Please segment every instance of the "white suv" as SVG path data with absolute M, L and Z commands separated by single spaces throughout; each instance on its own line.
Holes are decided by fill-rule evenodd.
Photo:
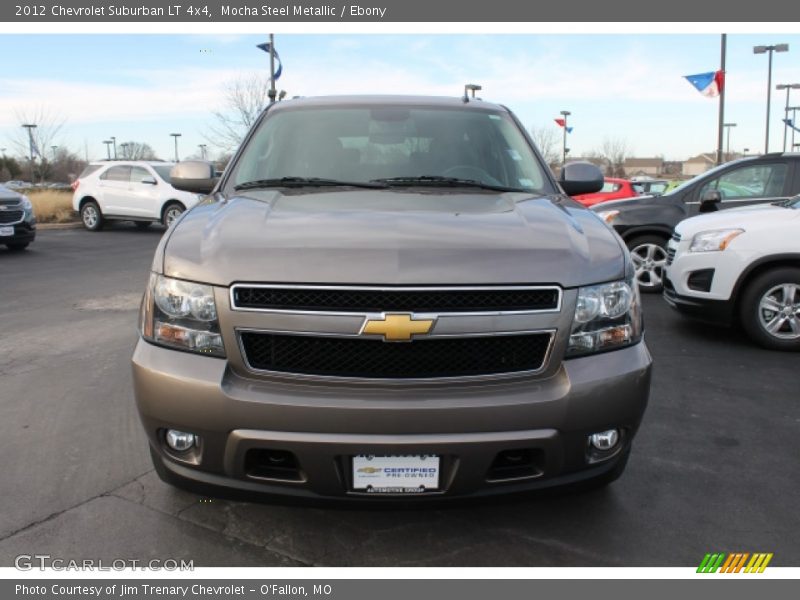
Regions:
M 175 164 L 155 161 L 102 161 L 91 163 L 73 184 L 73 209 L 80 213 L 81 219 L 86 228 L 92 231 L 101 229 L 106 219 L 133 220 L 140 229 L 146 228 L 153 222 L 160 222 L 168 227 L 181 213 L 195 205 L 202 196 L 188 192 L 176 190 L 170 183 L 170 171 Z
M 664 296 L 668 303 L 682 313 L 707 321 L 729 325 L 738 321 L 754 341 L 767 348 L 800 351 L 800 195 L 783 202 L 710 213 L 687 219 L 678 224 L 668 245 L 668 250 Z

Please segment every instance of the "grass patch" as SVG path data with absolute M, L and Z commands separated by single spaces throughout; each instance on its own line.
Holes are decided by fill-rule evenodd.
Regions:
M 68 191 L 48 190 L 31 190 L 26 193 L 34 207 L 34 213 L 38 222 L 45 223 L 61 223 L 77 221 L 77 217 L 72 208 L 72 193 Z

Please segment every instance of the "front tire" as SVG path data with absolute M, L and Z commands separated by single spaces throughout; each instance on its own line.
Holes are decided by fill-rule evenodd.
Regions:
M 743 328 L 752 340 L 763 347 L 774 350 L 793 351 L 800 351 L 800 268 L 786 267 L 774 269 L 760 275 L 748 284 L 743 294 L 740 309 L 740 317 Z
M 28 247 L 29 243 L 30 242 L 20 242 L 18 243 L 10 243 L 6 244 L 7 248 L 11 251 L 21 251 Z
M 667 257 L 666 249 L 667 239 L 656 235 L 646 235 L 634 238 L 627 243 L 635 269 L 635 278 L 641 292 L 646 293 L 660 293 L 663 289 L 663 280 Z
M 103 226 L 104 221 L 102 213 L 98 205 L 95 201 L 86 201 L 81 207 L 80 211 L 81 219 L 86 229 L 90 231 L 99 231 Z
M 162 222 L 165 227 L 169 228 L 176 219 L 185 211 L 185 207 L 181 204 L 177 202 L 171 202 L 164 207 Z

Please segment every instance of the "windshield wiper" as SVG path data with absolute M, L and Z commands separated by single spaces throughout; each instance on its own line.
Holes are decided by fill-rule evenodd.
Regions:
M 375 189 L 387 188 L 386 184 L 371 182 L 362 182 L 344 181 L 314 177 L 307 178 L 303 177 L 286 176 L 288 177 L 255 180 L 236 185 L 233 189 L 237 191 L 278 187 L 324 187 L 328 186 L 335 187 L 357 187 Z
M 528 192 L 528 190 L 500 185 L 491 184 L 472 179 L 450 177 L 429 175 L 416 176 L 385 178 L 370 180 L 373 182 L 396 186 L 426 186 L 430 185 L 435 186 L 462 187 L 474 187 L 491 190 L 511 192 Z

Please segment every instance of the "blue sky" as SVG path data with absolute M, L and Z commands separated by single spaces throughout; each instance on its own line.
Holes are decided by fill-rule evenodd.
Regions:
M 508 105 L 526 126 L 559 128 L 552 122 L 561 110 L 570 110 L 573 129 L 569 142 L 573 156 L 600 149 L 605 138 L 623 139 L 633 155 L 681 160 L 716 147 L 717 101 L 704 98 L 681 76 L 718 69 L 720 35 L 710 34 L 591 35 L 587 34 L 439 35 L 300 35 L 286 33 L 275 37 L 285 69 L 277 85 L 291 96 L 352 93 L 396 93 L 460 95 L 466 82 L 483 84 L 483 98 Z M 1 34 L 0 55 L 6 57 L 0 77 L 0 146 L 13 153 L 20 135 L 20 116 L 43 112 L 66 120 L 56 144 L 68 146 L 91 159 L 105 157 L 104 139 L 132 140 L 150 143 L 163 159 L 174 154 L 171 132 L 181 132 L 180 156 L 198 152 L 197 144 L 210 143 L 204 136 L 213 120 L 212 111 L 225 107 L 225 83 L 248 73 L 268 70 L 268 56 L 254 46 L 267 38 L 251 35 Z M 774 92 L 775 83 L 800 83 L 800 34 L 762 33 L 755 35 L 728 35 L 726 121 L 738 123 L 731 133 L 731 150 L 763 151 L 766 101 L 767 56 L 752 54 L 752 45 L 788 43 L 791 51 L 774 56 L 771 131 L 771 151 L 782 148 L 784 92 Z M 800 89 L 790 103 L 800 106 Z

